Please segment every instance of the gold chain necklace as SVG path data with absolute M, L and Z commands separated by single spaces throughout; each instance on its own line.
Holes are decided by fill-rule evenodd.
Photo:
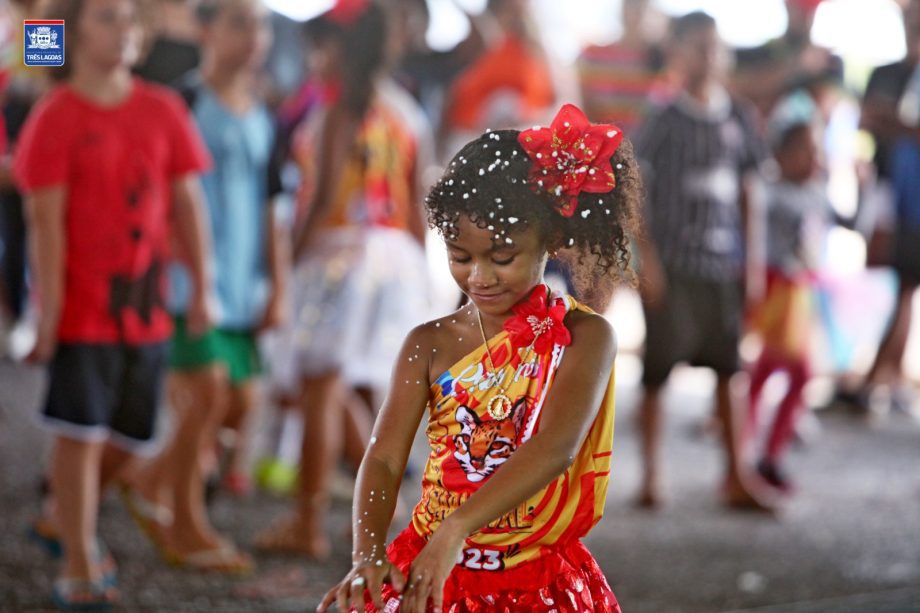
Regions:
M 481 333 L 486 349 L 490 365 L 492 369 L 492 382 L 491 387 L 497 387 L 500 393 L 493 397 L 489 402 L 487 406 L 487 411 L 492 418 L 496 420 L 502 420 L 508 417 L 511 413 L 513 404 L 499 380 L 498 373 L 493 361 L 487 339 L 484 330 L 481 314 L 477 308 L 477 317 Z
M 487 406 L 487 411 L 492 418 L 496 420 L 503 420 L 509 416 L 513 408 L 513 404 L 499 380 L 498 373 L 493 361 L 490 348 L 485 333 L 480 311 L 477 307 L 476 311 L 480 330 L 492 371 L 492 382 L 491 387 L 497 387 L 500 393 L 492 398 Z M 534 347 L 537 337 L 545 331 L 546 328 L 543 322 L 530 322 L 528 317 L 528 321 L 533 326 L 535 335 L 521 361 L 525 362 L 530 355 Z M 551 293 L 547 287 L 548 301 L 551 297 Z M 494 407 L 498 404 L 498 408 Z

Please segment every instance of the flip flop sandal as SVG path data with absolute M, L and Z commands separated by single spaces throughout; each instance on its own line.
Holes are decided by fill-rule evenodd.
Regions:
M 253 569 L 253 563 L 251 558 L 228 543 L 222 543 L 215 548 L 184 554 L 170 553 L 170 564 L 176 568 L 201 572 L 206 572 L 233 575 L 242 575 L 249 574 Z
M 63 555 L 63 544 L 55 529 L 50 526 L 48 522 L 42 519 L 37 519 L 32 523 L 27 531 L 27 538 L 43 549 L 50 556 L 54 559 L 60 559 Z M 107 548 L 102 542 L 97 540 L 97 551 L 96 560 L 101 566 L 103 583 L 109 587 L 114 587 L 117 582 L 117 567 L 113 557 Z
M 96 560 L 99 563 L 102 574 L 102 582 L 105 587 L 110 588 L 115 588 L 117 584 L 117 565 L 114 558 L 111 553 L 101 540 L 97 540 Z
M 26 535 L 29 540 L 40 547 L 53 559 L 60 559 L 63 555 L 63 545 L 55 529 L 51 527 L 47 521 L 41 518 L 33 521 L 27 530 Z
M 171 558 L 171 554 L 157 529 L 171 527 L 173 520 L 173 516 L 170 510 L 160 505 L 148 501 L 136 491 L 124 486 L 119 492 L 124 505 L 130 516 L 137 526 L 163 559 L 169 562 Z
M 67 578 L 59 578 L 54 581 L 52 593 L 52 598 L 56 606 L 63 610 L 78 611 L 111 611 L 118 598 L 117 590 L 110 586 L 105 585 L 104 581 L 95 582 L 83 579 Z
M 765 516 L 775 516 L 778 510 L 774 501 L 764 496 L 763 501 L 751 493 L 747 492 L 739 497 L 731 497 L 727 488 L 724 484 L 720 488 L 720 495 L 722 503 L 725 507 L 734 511 L 747 512 L 754 514 L 762 514 Z

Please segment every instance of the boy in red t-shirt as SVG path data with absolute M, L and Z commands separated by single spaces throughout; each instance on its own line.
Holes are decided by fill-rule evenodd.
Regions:
M 35 284 L 39 306 L 38 338 L 30 359 L 50 363 L 50 383 L 42 421 L 56 436 L 50 470 L 56 516 L 65 554 L 63 570 L 54 587 L 54 597 L 61 606 L 107 605 L 115 599 L 111 559 L 104 554 L 95 532 L 100 488 L 143 445 L 152 439 L 171 322 L 165 307 L 165 272 L 172 227 L 189 262 L 196 290 L 188 312 L 189 326 L 201 331 L 209 324 L 205 297 L 210 285 L 205 255 L 210 247 L 204 229 L 198 176 L 209 164 L 208 156 L 179 96 L 131 77 L 129 67 L 136 57 L 140 34 L 133 0 L 73 0 L 58 2 L 51 16 L 65 19 L 69 27 L 67 63 L 59 76 L 66 78 L 37 105 L 22 132 L 14 162 L 14 174 L 26 198 Z

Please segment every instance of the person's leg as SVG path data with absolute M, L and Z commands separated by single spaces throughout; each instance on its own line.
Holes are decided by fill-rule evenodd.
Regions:
M 764 459 L 775 466 L 779 463 L 780 458 L 794 432 L 795 421 L 803 405 L 803 392 L 809 376 L 807 364 L 802 360 L 790 360 L 785 366 L 789 379 L 789 386 L 786 394 L 778 407 L 767 443 Z
M 303 537 L 317 557 L 328 556 L 330 546 L 325 529 L 325 517 L 329 502 L 329 493 L 332 477 L 341 454 L 343 443 L 343 419 L 342 410 L 346 387 L 337 372 L 323 377 L 305 379 L 303 384 L 305 425 L 298 483 L 298 511 Z
M 101 496 L 114 481 L 119 477 L 125 467 L 133 458 L 131 454 L 110 444 L 105 444 L 102 449 L 100 461 L 99 476 L 99 491 Z M 33 527 L 40 530 L 48 536 L 58 537 L 59 531 L 57 520 L 57 512 L 55 500 L 50 489 L 43 498 L 42 503 L 41 517 L 34 521 Z M 54 475 L 48 475 L 49 482 Z
M 748 405 L 748 409 L 741 439 L 741 449 L 744 457 L 757 437 L 757 431 L 761 396 L 765 385 L 770 376 L 776 369 L 776 362 L 765 348 L 761 353 L 751 372 Z
M 373 387 L 369 385 L 362 385 L 354 388 L 354 391 L 362 402 L 364 410 L 369 412 L 371 416 L 376 416 L 378 410 L 381 402 Z
M 692 310 L 688 296 L 694 292 L 681 277 L 669 274 L 666 295 L 656 306 L 644 305 L 643 310 L 646 326 L 646 334 L 642 378 L 643 396 L 636 416 L 640 433 L 642 465 L 642 475 L 637 504 L 644 507 L 655 508 L 661 501 L 661 479 L 662 411 L 662 397 L 666 383 L 674 366 L 687 358 L 688 348 L 695 344 L 696 332 L 692 320 Z
M 350 390 L 344 393 L 344 452 L 346 460 L 351 464 L 356 472 L 364 456 L 373 426 L 373 420 L 364 395 Z
M 61 576 L 65 578 L 79 579 L 96 582 L 100 581 L 102 572 L 95 552 L 100 485 L 99 480 L 101 459 L 105 443 L 80 441 L 59 435 L 55 440 L 51 464 L 51 485 L 55 501 L 56 521 L 63 545 L 64 561 Z
M 222 354 L 227 365 L 230 384 L 227 410 L 220 425 L 219 448 L 220 459 L 219 468 L 223 487 L 238 495 L 247 494 L 251 486 L 248 450 L 251 434 L 249 430 L 258 404 L 258 377 L 262 368 L 262 360 L 259 350 L 256 333 L 252 331 L 235 331 L 225 330 L 220 332 Z
M 732 381 L 741 368 L 739 350 L 740 338 L 743 325 L 744 300 L 740 279 L 717 281 L 695 279 L 686 286 L 691 297 L 687 301 L 693 317 L 688 323 L 696 330 L 692 352 L 692 363 L 710 368 L 716 373 L 717 379 L 714 400 L 714 411 L 721 425 L 720 432 L 725 461 L 725 477 L 722 490 L 725 503 L 733 507 L 756 510 L 770 510 L 749 479 L 745 470 L 741 448 L 741 425 L 745 420 L 745 413 L 739 414 L 732 392 Z
M 134 471 L 130 478 L 131 489 L 126 498 L 132 515 L 165 555 L 178 505 L 182 505 L 182 523 L 178 532 L 196 532 L 198 536 L 190 539 L 190 543 L 200 545 L 202 540 L 212 541 L 202 536 L 200 515 L 193 501 L 197 495 L 191 482 L 203 482 L 205 471 L 201 458 L 213 455 L 212 449 L 205 444 L 206 430 L 213 421 L 221 418 L 226 406 L 223 398 L 225 377 L 221 359 L 221 337 L 214 329 L 193 337 L 187 330 L 184 317 L 176 317 L 173 337 L 168 344 L 137 352 L 133 376 L 136 382 L 126 384 L 125 414 L 155 415 L 159 399 L 159 384 L 154 388 L 143 382 L 161 377 L 168 365 L 170 371 L 166 378 L 167 399 L 172 413 L 171 428 L 166 442 L 156 457 Z M 149 389 L 152 393 L 143 399 L 130 389 Z M 196 466 L 190 468 L 190 454 L 197 454 Z M 145 423 L 143 430 L 152 432 L 152 426 Z M 126 420 L 125 428 L 135 427 Z
M 217 429 L 226 409 L 227 371 L 219 357 L 215 361 L 174 374 L 174 399 L 180 418 L 165 460 L 169 467 L 163 482 L 171 491 L 173 505 L 171 522 L 165 522 L 161 532 L 166 541 L 155 541 L 168 561 L 187 568 L 232 573 L 245 572 L 251 568 L 251 560 L 219 536 L 210 524 L 205 503 L 204 474 L 201 461 L 202 450 L 215 446 Z M 144 381 L 157 380 L 165 365 L 166 353 L 164 345 L 137 351 L 125 388 L 128 396 L 122 400 L 125 418 L 119 421 L 119 432 L 135 432 L 133 438 L 142 441 L 150 440 L 153 434 L 159 386 L 144 385 Z M 130 391 L 146 389 L 147 395 Z
M 159 455 L 132 476 L 132 495 L 136 495 L 160 517 L 147 523 L 147 529 L 154 531 L 153 539 L 176 555 L 215 548 L 220 542 L 207 518 L 204 494 L 204 469 L 201 459 L 204 450 L 215 444 L 217 429 L 226 407 L 226 371 L 221 365 L 213 364 L 195 370 L 170 373 L 168 377 L 171 403 L 174 409 L 175 424 L 170 441 Z
M 134 455 L 119 447 L 107 443 L 103 449 L 100 466 L 100 491 L 104 493 L 110 485 L 119 482 L 126 468 L 130 465 L 134 458 Z
M 912 318 L 912 298 L 917 285 L 900 279 L 894 312 L 880 344 L 876 357 L 865 379 L 864 388 L 870 388 L 875 385 L 896 383 L 899 379 L 901 372 L 903 359 L 910 330 Z
M 231 384 L 229 391 L 228 408 L 221 427 L 234 433 L 232 444 L 226 451 L 227 457 L 221 464 L 227 468 L 223 479 L 223 485 L 237 495 L 242 495 L 247 493 L 249 489 L 249 478 L 250 468 L 248 464 L 248 452 L 251 435 L 251 425 L 253 421 L 253 414 L 257 406 L 258 384 L 254 377 L 240 382 Z
M 125 368 L 122 349 L 116 345 L 60 343 L 49 366 L 49 382 L 43 418 L 55 435 L 47 473 L 49 488 L 43 504 L 43 515 L 32 527 L 51 541 L 60 539 L 64 549 L 70 548 L 65 565 L 65 576 L 74 575 L 85 580 L 90 578 L 84 558 L 94 551 L 96 535 L 96 515 L 100 494 L 106 442 L 111 433 L 112 401 L 118 392 L 117 380 Z
M 718 374 L 715 399 L 717 412 L 723 425 L 722 430 L 722 443 L 725 455 L 726 471 L 724 486 L 725 501 L 729 506 L 747 509 L 769 511 L 771 507 L 761 494 L 757 492 L 746 477 L 741 457 L 738 433 L 738 417 L 732 395 L 731 386 L 731 376 L 726 374 Z
M 209 522 L 205 501 L 204 473 L 200 458 L 204 449 L 215 444 L 218 427 L 226 410 L 227 384 L 226 370 L 220 365 L 211 365 L 194 371 L 175 374 L 177 388 L 188 392 L 178 396 L 190 404 L 180 407 L 182 418 L 177 427 L 171 447 L 171 465 L 170 482 L 173 501 L 173 523 L 169 531 L 170 550 L 180 555 L 217 548 L 222 544 L 220 538 Z
M 173 482 L 176 472 L 177 447 L 181 444 L 177 436 L 180 426 L 186 419 L 186 413 L 197 409 L 191 396 L 194 392 L 188 388 L 186 379 L 174 373 L 169 373 L 166 377 L 166 387 L 168 403 L 172 413 L 172 427 L 163 447 L 157 455 L 140 465 L 133 471 L 127 483 L 133 493 L 152 509 L 158 509 L 159 519 L 148 524 L 148 529 L 155 531 L 153 537 L 159 542 L 165 544 L 167 539 L 167 527 L 173 522 L 174 493 Z
M 330 489 L 333 473 L 341 456 L 343 441 L 343 414 L 345 385 L 338 371 L 322 376 L 303 378 L 301 402 L 305 420 L 297 492 L 297 507 L 294 515 L 279 522 L 257 537 L 256 543 L 259 548 L 268 551 L 295 552 L 319 559 L 327 558 L 331 551 L 331 545 L 325 529 L 325 520 L 330 501 Z
M 642 467 L 642 477 L 638 499 L 638 504 L 645 507 L 655 507 L 660 503 L 661 495 L 660 470 L 661 425 L 661 385 L 645 385 L 639 411 L 638 420 L 640 432 Z

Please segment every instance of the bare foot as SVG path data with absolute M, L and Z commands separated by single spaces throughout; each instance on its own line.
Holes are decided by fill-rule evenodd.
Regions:
M 771 514 L 776 513 L 776 505 L 765 492 L 750 484 L 745 483 L 738 479 L 730 479 L 723 486 L 723 501 L 725 505 L 734 510 L 749 511 Z
M 230 542 L 211 530 L 207 530 L 203 532 L 191 528 L 185 529 L 175 524 L 168 532 L 168 549 L 173 555 L 183 556 L 197 552 L 221 549 L 233 550 L 234 546 Z
M 661 497 L 654 491 L 643 489 L 635 500 L 635 506 L 642 509 L 649 510 L 653 510 L 659 508 L 662 503 Z
M 252 558 L 248 555 L 236 549 L 234 545 L 226 541 L 222 541 L 217 546 L 183 553 L 173 553 L 170 562 L 175 567 L 194 571 L 220 573 L 231 575 L 241 575 L 250 573 L 254 565 Z
M 663 498 L 661 494 L 661 489 L 657 475 L 652 471 L 649 475 L 648 473 L 643 478 L 638 496 L 635 500 L 635 506 L 641 509 L 651 510 L 659 508 L 663 502 Z
M 256 537 L 254 545 L 257 550 L 267 553 L 280 553 L 306 556 L 318 560 L 325 560 L 331 555 L 331 545 L 327 536 L 320 530 L 314 528 L 309 520 L 303 520 L 295 514 L 276 522 Z
M 294 599 L 307 599 L 311 594 L 311 586 L 302 565 L 278 568 L 267 571 L 254 578 L 239 585 L 233 591 L 234 595 L 243 598 L 263 600 Z

